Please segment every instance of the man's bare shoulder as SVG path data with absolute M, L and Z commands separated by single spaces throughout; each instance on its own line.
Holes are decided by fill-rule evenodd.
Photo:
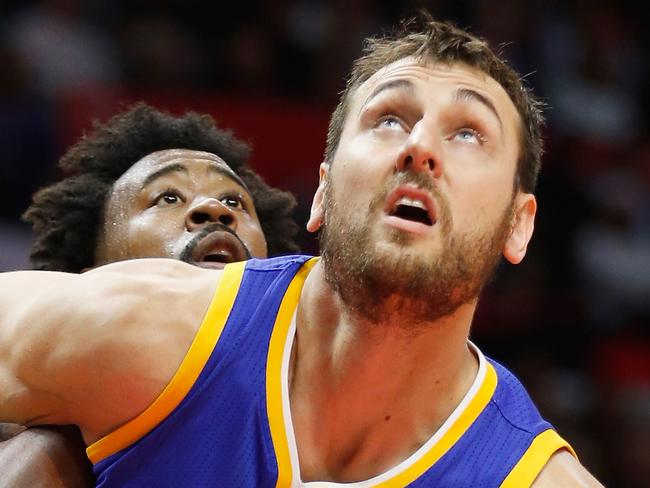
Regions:
M 6 283 L 19 285 L 17 296 L 31 295 L 25 303 L 17 302 L 12 313 L 7 313 L 7 328 L 13 332 L 0 339 L 0 346 L 11 348 L 12 354 L 6 368 L 11 374 L 3 380 L 14 407 L 5 409 L 10 418 L 3 419 L 34 425 L 40 423 L 73 423 L 80 426 L 87 441 L 91 441 L 138 414 L 152 402 L 172 378 L 198 330 L 222 274 L 218 271 L 201 269 L 173 260 L 148 259 L 115 263 L 78 275 L 45 272 L 15 275 L 18 279 Z
M 577 459 L 566 450 L 561 450 L 553 455 L 549 460 L 533 483 L 531 488 L 603 488 L 603 485 L 597 481 Z
M 86 298 L 83 303 L 87 313 L 92 313 L 99 321 L 99 332 L 116 335 L 116 330 L 120 332 L 141 331 L 158 334 L 163 324 L 172 326 L 186 322 L 184 317 L 188 317 L 192 323 L 196 318 L 201 319 L 209 304 L 221 276 L 221 271 L 207 270 L 169 259 L 141 259 L 110 264 L 90 271 L 79 276 L 78 282 L 62 292 L 62 299 L 79 301 L 75 296 Z M 109 320 L 111 328 L 104 327 L 103 319 Z
M 106 308 L 110 309 L 110 317 L 123 317 L 111 320 L 112 327 L 129 328 L 140 322 L 139 327 L 150 325 L 157 328 L 160 320 L 165 321 L 168 314 L 179 310 L 177 305 L 184 304 L 189 308 L 183 309 L 183 314 L 202 316 L 209 303 L 221 275 L 220 271 L 206 270 L 174 260 L 157 258 L 125 261 L 110 264 L 97 268 L 78 276 L 77 282 L 61 293 L 64 300 L 75 300 L 75 295 L 89 298 L 84 305 L 98 317 L 102 316 Z M 126 320 L 124 316 L 129 317 L 133 320 Z
M 75 329 L 79 339 L 66 356 L 77 356 L 82 364 L 93 368 L 93 379 L 89 385 L 86 375 L 79 379 L 75 373 L 83 365 L 71 362 L 61 377 L 78 378 L 80 391 L 95 388 L 97 397 L 101 398 L 107 415 L 103 420 L 95 413 L 88 419 L 81 413 L 75 417 L 81 419 L 87 440 L 101 434 L 104 426 L 111 428 L 133 417 L 150 405 L 172 378 L 190 346 L 210 303 L 221 274 L 217 271 L 208 271 L 173 260 L 159 259 L 148 259 L 116 263 L 88 272 L 83 278 L 89 282 L 80 285 L 97 288 L 88 298 L 94 304 L 85 312 L 97 318 L 92 324 L 92 331 L 85 332 L 84 318 L 80 316 L 73 318 L 78 322 Z M 128 403 L 123 397 L 128 391 Z

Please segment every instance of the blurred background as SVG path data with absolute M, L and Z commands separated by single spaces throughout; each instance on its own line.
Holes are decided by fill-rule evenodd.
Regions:
M 327 123 L 351 61 L 359 55 L 363 37 L 381 32 L 425 6 L 436 18 L 451 20 L 503 47 L 504 54 L 548 105 L 547 152 L 538 190 L 539 212 L 535 235 L 526 260 L 516 269 L 504 266 L 486 292 L 479 309 L 472 337 L 486 353 L 505 363 L 522 378 L 542 412 L 575 447 L 585 465 L 609 487 L 650 487 L 650 64 L 650 19 L 631 2 L 573 1 L 457 0 L 381 2 L 377 0 L 280 0 L 229 2 L 139 0 L 123 1 L 91 0 L 3 1 L 0 7 L 0 270 L 25 269 L 32 235 L 20 218 L 35 190 L 61 176 L 54 165 L 65 149 L 97 120 L 102 121 L 139 99 L 176 113 L 190 109 L 207 113 L 254 147 L 252 166 L 272 184 L 292 191 L 301 203 L 295 217 L 304 224 L 324 148 Z M 316 243 L 305 232 L 300 238 L 305 251 L 316 252 Z

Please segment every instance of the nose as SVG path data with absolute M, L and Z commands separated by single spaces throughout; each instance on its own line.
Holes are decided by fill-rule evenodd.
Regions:
M 442 173 L 442 167 L 440 153 L 440 145 L 437 141 L 434 133 L 428 129 L 424 121 L 420 121 L 415 125 L 401 149 L 396 162 L 396 171 L 430 172 L 434 178 L 439 178 Z
M 194 201 L 187 211 L 185 218 L 186 228 L 191 232 L 198 230 L 208 224 L 215 223 L 220 223 L 235 230 L 236 224 L 236 219 L 233 211 L 219 200 L 215 198 L 201 198 Z

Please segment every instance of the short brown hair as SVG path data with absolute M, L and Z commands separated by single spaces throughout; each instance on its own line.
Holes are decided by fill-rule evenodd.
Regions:
M 346 119 L 351 95 L 362 84 L 383 67 L 404 58 L 412 56 L 420 62 L 462 63 L 479 69 L 494 79 L 502 86 L 513 102 L 522 120 L 522 128 L 520 136 L 521 151 L 517 165 L 515 187 L 531 194 L 535 188 L 540 167 L 543 150 L 541 132 L 544 122 L 542 111 L 543 104 L 535 98 L 519 76 L 507 62 L 492 51 L 486 41 L 467 32 L 447 22 L 434 21 L 428 13 L 422 13 L 421 18 L 404 22 L 396 34 L 366 39 L 362 56 L 354 62 L 346 87 L 342 94 L 338 105 L 332 115 L 328 129 L 325 161 L 331 163 L 336 152 Z

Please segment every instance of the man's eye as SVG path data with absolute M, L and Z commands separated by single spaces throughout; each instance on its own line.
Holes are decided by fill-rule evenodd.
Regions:
M 232 196 L 225 196 L 220 199 L 221 202 L 225 205 L 232 208 L 243 208 L 243 204 L 240 198 Z
M 398 117 L 391 115 L 385 115 L 380 118 L 377 123 L 377 127 L 382 127 L 392 129 L 398 129 L 402 127 L 402 122 Z
M 474 144 L 482 144 L 484 141 L 484 137 L 477 131 L 473 129 L 466 128 L 458 131 L 454 134 L 454 138 L 463 142 Z
M 177 192 L 173 190 L 167 190 L 161 194 L 154 200 L 153 205 L 173 205 L 178 203 L 182 201 L 182 196 Z

